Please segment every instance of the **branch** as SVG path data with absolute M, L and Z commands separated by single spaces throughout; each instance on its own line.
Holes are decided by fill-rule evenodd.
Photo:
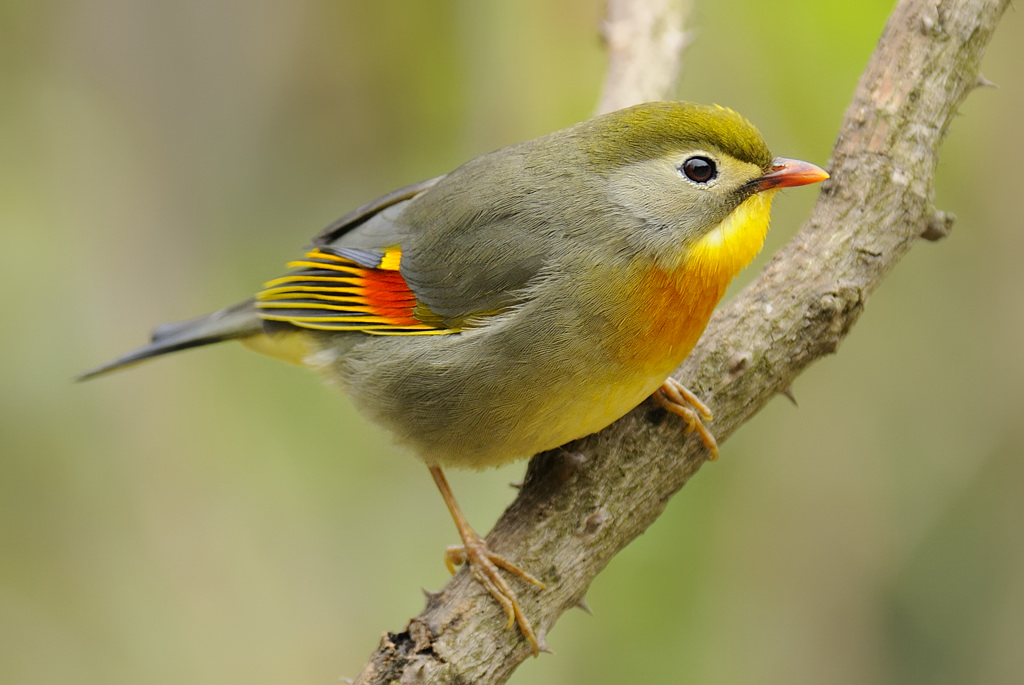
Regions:
M 691 0 L 609 0 L 606 19 L 601 27 L 609 57 L 609 63 L 602 94 L 597 110 L 598 114 L 613 111 L 644 102 L 671 99 L 675 91 L 681 67 L 681 53 L 689 39 L 682 26 Z
M 941 141 L 961 102 L 973 88 L 984 83 L 978 69 L 984 50 L 1009 0 L 902 0 L 893 12 L 846 112 L 829 166 L 833 178 L 825 183 L 814 212 L 794 239 L 773 258 L 755 282 L 714 316 L 699 344 L 676 373 L 715 410 L 714 432 L 721 442 L 789 385 L 812 361 L 834 352 L 883 278 L 920 238 L 935 239 L 948 233 L 953 218 L 933 208 L 933 178 Z M 613 556 L 656 520 L 666 504 L 704 462 L 706 454 L 699 439 L 684 435 L 680 421 L 668 420 L 648 402 L 599 433 L 533 458 L 521 493 L 501 517 L 488 538 L 490 548 L 516 560 L 547 583 L 545 592 L 519 587 L 519 598 L 541 639 L 564 611 L 580 604 L 591 582 Z M 505 630 L 505 614 L 463 569 L 438 593 L 429 595 L 425 610 L 399 634 L 386 634 L 357 683 L 414 682 L 502 683 L 531 651 L 516 629 Z M 606 102 L 620 102 L 606 93 Z

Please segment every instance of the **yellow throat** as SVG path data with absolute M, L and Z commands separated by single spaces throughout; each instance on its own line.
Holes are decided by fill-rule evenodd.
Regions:
M 723 221 L 692 246 L 687 258 L 686 270 L 699 279 L 696 285 L 714 288 L 718 284 L 723 290 L 737 273 L 751 262 L 761 249 L 769 226 L 770 211 L 773 198 L 777 190 L 768 190 L 753 195 L 746 200 Z

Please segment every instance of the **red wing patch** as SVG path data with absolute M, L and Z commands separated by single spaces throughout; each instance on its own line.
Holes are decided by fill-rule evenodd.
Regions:
M 267 282 L 257 297 L 258 316 L 265 320 L 286 322 L 302 328 L 330 331 L 356 331 L 384 335 L 454 334 L 455 330 L 425 323 L 416 316 L 417 300 L 398 270 L 402 251 L 395 247 L 380 253 L 350 250 L 335 254 L 317 248 L 307 253 L 303 259 L 291 262 L 287 266 L 297 270 L 283 277 Z

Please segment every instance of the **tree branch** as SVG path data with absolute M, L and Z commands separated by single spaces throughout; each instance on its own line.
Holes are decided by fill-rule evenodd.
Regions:
M 681 53 L 689 39 L 684 30 L 684 18 L 690 6 L 690 0 L 608 0 L 606 17 L 601 30 L 610 57 L 602 94 L 596 114 L 606 113 L 644 102 L 671 99 L 674 94 L 681 68 Z
M 1009 0 L 902 0 L 893 12 L 845 114 L 829 167 L 833 179 L 825 183 L 815 210 L 795 238 L 774 257 L 754 283 L 715 315 L 698 346 L 676 373 L 715 410 L 714 432 L 721 442 L 790 384 L 814 360 L 834 352 L 883 278 L 920 237 L 935 239 L 948 233 L 953 218 L 933 209 L 933 178 L 941 141 L 961 102 L 982 80 L 978 69 L 984 50 Z M 523 488 L 488 537 L 490 548 L 515 560 L 548 583 L 545 592 L 519 587 L 521 604 L 541 638 L 564 611 L 580 603 L 593 579 L 618 552 L 648 527 L 707 457 L 701 442 L 648 403 L 599 433 L 532 459 Z M 429 595 L 425 610 L 399 634 L 386 634 L 357 682 L 501 683 L 531 651 L 516 629 L 505 630 L 505 614 L 464 569 L 438 593 Z M 602 101 L 612 108 L 628 101 L 606 93 Z

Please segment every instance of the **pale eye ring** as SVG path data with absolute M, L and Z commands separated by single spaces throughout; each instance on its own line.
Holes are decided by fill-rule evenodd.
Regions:
M 708 157 L 702 155 L 698 155 L 686 159 L 680 167 L 680 171 L 690 180 L 699 184 L 704 184 L 714 179 L 717 175 L 717 167 L 714 161 Z

